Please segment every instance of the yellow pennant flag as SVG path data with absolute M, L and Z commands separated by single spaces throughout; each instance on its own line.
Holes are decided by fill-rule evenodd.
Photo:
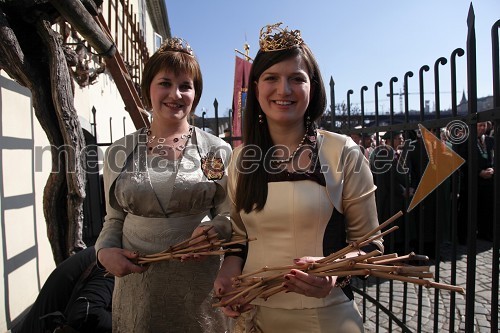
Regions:
M 407 210 L 409 212 L 419 203 L 435 189 L 447 178 L 461 166 L 465 161 L 461 156 L 456 153 L 443 142 L 435 136 L 423 126 L 418 124 L 426 150 L 428 156 L 429 162 L 424 172 L 410 204 Z

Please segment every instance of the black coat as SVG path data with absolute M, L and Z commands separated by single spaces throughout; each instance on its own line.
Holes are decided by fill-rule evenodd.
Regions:
M 55 268 L 48 278 L 40 291 L 39 295 L 27 314 L 23 318 L 21 322 L 12 329 L 12 333 L 52 332 L 57 326 L 66 325 L 81 333 L 88 332 L 102 333 L 111 331 L 111 303 L 114 284 L 114 277 L 105 277 L 105 271 L 96 266 L 96 257 L 94 247 L 89 247 L 68 258 Z

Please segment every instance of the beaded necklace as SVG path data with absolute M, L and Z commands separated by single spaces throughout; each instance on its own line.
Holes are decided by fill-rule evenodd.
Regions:
M 274 163 L 276 165 L 287 163 L 291 161 L 302 147 L 307 137 L 309 128 L 306 128 L 306 129 L 305 133 L 296 149 L 286 158 L 285 159 L 281 159 L 273 160 L 272 163 Z
M 485 144 L 485 140 L 484 135 L 480 137 L 479 136 L 477 142 L 477 146 L 479 150 L 480 155 L 484 158 L 487 159 L 488 157 L 488 153 L 487 148 Z
M 173 144 L 166 144 L 167 139 L 162 137 L 158 137 L 152 134 L 150 127 L 146 132 L 147 136 L 148 150 L 153 153 L 156 153 L 160 155 L 166 155 L 166 150 L 164 149 L 169 149 L 181 151 L 185 149 L 187 141 L 192 137 L 193 127 L 190 125 L 188 133 L 183 134 L 179 137 L 174 137 L 172 140 Z M 154 145 L 155 140 L 157 144 Z M 184 139 L 184 142 L 180 141 Z

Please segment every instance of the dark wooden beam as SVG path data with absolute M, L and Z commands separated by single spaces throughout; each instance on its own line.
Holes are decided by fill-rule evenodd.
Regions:
M 131 118 L 134 124 L 137 129 L 149 126 L 149 114 L 145 111 L 141 100 L 135 87 L 131 77 L 119 52 L 116 52 L 112 57 L 106 58 L 104 60 L 106 64 L 106 68 L 113 78 L 125 105 L 125 109 L 129 112 Z M 96 18 L 104 31 L 110 34 L 110 32 L 104 18 L 101 13 Z
M 107 57 L 113 56 L 116 51 L 116 48 L 113 42 L 98 26 L 92 16 L 79 0 L 50 0 L 50 2 L 58 11 L 78 32 L 82 37 L 86 39 L 93 48 L 101 55 Z

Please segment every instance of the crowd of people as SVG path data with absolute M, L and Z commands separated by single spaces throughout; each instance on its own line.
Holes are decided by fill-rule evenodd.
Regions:
M 259 35 L 260 48 L 252 65 L 243 124 L 243 144 L 234 150 L 223 140 L 190 125 L 188 120 L 199 102 L 203 86 L 201 69 L 191 47 L 181 38 L 169 38 L 145 64 L 141 89 L 144 104 L 153 113 L 151 125 L 116 141 L 106 152 L 103 172 L 106 212 L 103 228 L 92 252 L 95 263 L 92 267 L 106 282 L 113 281 L 112 293 L 102 305 L 113 307 L 106 330 L 114 332 L 187 332 L 196 333 L 225 332 L 308 332 L 351 333 L 364 331 L 362 318 L 353 299 L 348 279 L 313 275 L 302 270 L 285 268 L 300 264 L 311 264 L 375 229 L 382 220 L 405 208 L 422 173 L 416 163 L 424 146 L 416 135 L 411 142 L 417 149 L 405 151 L 407 137 L 398 131 L 385 133 L 376 145 L 373 136 L 365 133 L 353 138 L 317 128 L 315 122 L 325 113 L 326 93 L 318 63 L 299 30 L 290 30 L 279 23 L 263 27 Z M 204 234 L 226 240 L 236 237 L 248 237 L 256 240 L 244 245 L 236 245 L 240 251 L 227 253 L 225 257 L 185 255 L 181 260 L 172 260 L 146 265 L 137 263 L 140 256 L 160 252 L 183 240 Z M 256 298 L 249 305 L 237 298 L 220 308 L 212 307 L 217 299 L 228 300 L 234 288 L 233 281 L 239 275 L 254 271 L 267 266 L 285 267 L 283 291 L 265 300 Z M 480 157 L 484 157 L 478 177 L 485 192 L 493 176 L 491 140 L 481 131 Z M 347 254 L 351 256 L 389 246 L 393 249 L 402 246 L 395 241 L 376 239 L 365 247 Z M 48 309 L 39 309 L 24 320 L 35 325 Z M 480 237 L 492 226 L 481 220 Z M 83 274 L 80 269 L 72 280 L 78 282 Z M 74 331 L 87 332 L 73 324 Z M 115 277 L 105 279 L 104 272 Z
M 469 139 L 463 131 L 449 134 L 446 129 L 431 129 L 432 134 L 448 148 L 461 156 L 465 161 L 458 171 L 458 190 L 453 194 L 450 177 L 441 183 L 437 189 L 429 194 L 416 208 L 410 212 L 408 218 L 401 217 L 396 223 L 400 228 L 396 237 L 386 239 L 386 248 L 392 247 L 395 252 L 418 251 L 433 257 L 436 244 L 436 225 L 440 223 L 442 232 L 438 241 L 450 241 L 454 238 L 451 232 L 451 203 L 454 195 L 457 201 L 457 238 L 460 244 L 466 245 L 468 232 L 468 202 L 469 198 L 468 169 L 472 162 L 477 165 L 477 196 L 471 199 L 477 201 L 477 238 L 491 242 L 493 235 L 493 183 L 494 171 L 493 164 L 494 150 L 492 121 L 477 123 L 477 137 L 473 140 L 478 143 L 474 145 L 477 161 L 468 151 Z M 419 184 L 429 160 L 422 136 L 418 130 L 396 131 L 381 133 L 368 133 L 369 128 L 365 128 L 365 132 L 351 134 L 351 138 L 359 145 L 368 159 L 377 188 L 376 195 L 379 220 L 384 221 L 400 210 L 405 212 Z M 405 229 L 409 229 L 409 239 L 405 239 Z

